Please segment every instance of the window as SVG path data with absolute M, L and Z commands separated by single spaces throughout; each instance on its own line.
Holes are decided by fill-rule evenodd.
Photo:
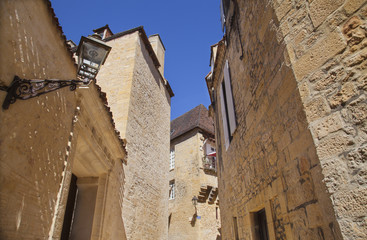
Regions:
M 212 169 L 216 169 L 216 157 L 213 157 L 209 160 L 211 160 L 210 165 L 210 166 Z
M 235 132 L 237 125 L 236 126 L 236 121 L 234 105 L 232 93 L 231 81 L 228 60 L 226 60 L 225 66 L 223 72 L 224 70 L 224 81 L 221 83 L 220 88 L 221 113 L 222 114 L 223 128 L 225 140 L 225 144 L 226 150 L 228 149 L 230 141 L 232 140 L 233 133 Z
M 97 199 L 98 183 L 98 177 L 84 177 L 78 178 L 73 174 L 71 179 L 69 191 L 68 198 L 65 211 L 63 227 L 61 236 L 61 240 L 72 239 L 90 239 L 92 234 L 93 224 L 94 222 L 99 221 L 94 217 L 96 203 Z
M 175 151 L 173 147 L 170 151 L 170 170 L 174 169 L 175 167 Z
M 169 183 L 169 198 L 170 200 L 175 198 L 175 180 L 171 180 Z
M 73 173 L 72 175 L 69 190 L 67 203 L 66 206 L 65 212 L 63 225 L 61 237 L 62 240 L 66 240 L 70 238 L 72 225 L 74 214 L 74 210 L 75 208 L 77 195 L 78 191 L 76 181 L 77 183 L 77 178 Z
M 259 240 L 267 240 L 269 239 L 268 232 L 266 217 L 265 209 L 263 209 L 259 211 L 254 213 L 254 218 L 255 231 L 256 239 Z
M 207 139 L 204 144 L 205 156 L 205 157 L 203 160 L 204 167 L 207 171 L 209 169 L 216 170 L 216 151 L 214 147 L 212 147 L 216 144 L 212 141 Z
M 239 240 L 238 225 L 237 221 L 237 217 L 233 217 L 234 230 L 235 236 L 235 240 Z
M 172 213 L 169 215 L 168 222 L 168 228 L 169 228 L 171 223 Z

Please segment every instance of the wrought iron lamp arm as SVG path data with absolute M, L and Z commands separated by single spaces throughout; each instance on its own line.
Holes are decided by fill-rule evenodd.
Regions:
M 65 87 L 69 87 L 71 91 L 74 91 L 78 85 L 85 84 L 86 86 L 89 82 L 89 79 L 84 80 L 47 80 L 49 79 L 41 80 L 34 80 L 22 79 L 17 76 L 15 76 L 10 86 L 6 88 L 2 86 L 2 90 L 7 92 L 7 95 L 3 103 L 2 108 L 5 110 L 9 108 L 10 104 L 14 104 L 17 99 L 25 100 L 39 96 Z

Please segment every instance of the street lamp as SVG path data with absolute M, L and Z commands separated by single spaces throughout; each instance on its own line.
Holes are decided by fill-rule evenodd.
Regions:
M 103 65 L 111 49 L 111 48 L 102 41 L 93 36 L 85 37 L 82 36 L 77 50 L 78 62 L 78 74 L 82 80 L 78 79 L 74 80 L 60 80 L 54 79 L 34 80 L 22 79 L 17 76 L 15 76 L 9 87 L 3 86 L 0 89 L 7 92 L 7 96 L 6 96 L 2 106 L 4 110 L 9 108 L 9 105 L 15 103 L 16 99 L 25 100 L 51 92 L 69 86 L 70 90 L 74 91 L 78 85 L 88 85 L 96 76 L 99 71 L 101 65 Z
M 91 80 L 95 79 L 96 75 L 99 70 L 101 65 L 103 65 L 111 49 L 111 47 L 107 45 L 102 41 L 100 40 L 100 36 L 95 34 L 91 36 L 87 37 L 82 36 L 77 50 L 78 62 L 78 73 L 79 75 Z

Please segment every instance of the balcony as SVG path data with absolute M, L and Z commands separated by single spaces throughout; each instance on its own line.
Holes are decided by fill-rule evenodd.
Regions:
M 204 172 L 209 173 L 207 174 L 212 174 L 216 175 L 217 170 L 216 165 L 216 157 L 212 156 L 206 156 L 202 158 Z

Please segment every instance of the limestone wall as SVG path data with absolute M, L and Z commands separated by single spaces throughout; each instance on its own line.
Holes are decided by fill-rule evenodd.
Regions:
M 66 88 L 57 92 L 24 101 L 19 100 L 10 106 L 8 110 L 0 110 L 0 117 L 1 126 L 0 135 L 1 142 L 0 147 L 0 215 L 0 239 L 43 239 L 47 238 L 51 229 L 55 212 L 64 166 L 64 162 L 67 158 L 67 150 L 71 127 L 76 105 L 74 93 Z M 1 33 L 0 50 L 0 79 L 2 84 L 8 85 L 12 82 L 14 75 L 29 79 L 42 78 L 72 79 L 76 77 L 76 69 L 53 19 L 44 1 L 0 1 L 0 29 Z M 0 91 L 1 105 L 7 93 Z
M 60 239 L 63 226 L 65 209 L 68 197 L 71 175 L 76 175 L 78 188 L 93 182 L 95 192 L 94 199 L 87 198 L 91 210 L 86 214 L 81 214 L 82 219 L 89 223 L 88 239 L 126 239 L 121 214 L 124 175 L 122 162 L 125 157 L 125 150 L 114 129 L 113 121 L 102 100 L 103 95 L 93 83 L 89 87 L 72 91 L 67 88 L 60 89 L 25 101 L 19 100 L 9 106 L 9 110 L 0 110 L 0 121 L 2 125 L 0 131 L 1 142 L 0 147 L 0 239 Z M 0 78 L 2 86 L 9 86 L 15 75 L 28 79 L 56 79 L 65 80 L 76 79 L 76 68 L 59 26 L 47 1 L 40 0 L 30 1 L 0 1 L 0 29 L 2 33 L 0 63 L 1 63 Z M 7 93 L 1 90 L 0 97 L 2 103 Z M 80 211 L 80 205 L 77 204 L 74 213 Z M 80 190 L 80 200 L 84 197 Z
M 170 96 L 144 44 L 139 36 L 141 32 L 137 31 L 106 42 L 112 47 L 110 55 L 98 76 L 98 82 L 107 94 L 108 101 L 114 116 L 117 128 L 121 133 L 122 137 L 127 139 L 128 163 L 125 168 L 126 180 L 124 197 L 123 216 L 128 239 L 167 239 L 168 223 L 168 200 L 167 196 L 168 190 L 168 171 L 167 156 L 169 156 L 170 103 Z
M 290 1 L 274 2 L 274 6 L 280 26 L 278 30 L 278 36 L 284 38 L 290 62 L 297 80 L 297 85 L 304 105 L 308 123 L 316 148 L 327 188 L 334 206 L 335 213 L 345 239 L 367 239 L 367 234 L 365 217 L 367 213 L 366 177 L 367 141 L 367 95 L 366 64 L 367 2 L 362 0 L 340 0 L 336 1 L 324 0 L 315 0 L 313 1 L 299 1 L 295 4 Z
M 128 150 L 131 154 L 130 156 L 131 164 L 127 166 L 126 204 L 123 208 L 126 210 L 125 219 L 129 219 L 132 214 L 136 220 L 134 224 L 131 221 L 130 226 L 134 229 L 130 239 L 167 239 L 168 214 L 167 205 L 168 205 L 167 194 L 168 190 L 167 179 L 168 166 L 167 161 L 169 154 L 170 109 L 170 97 L 141 39 L 139 37 L 134 73 L 131 95 L 131 100 L 128 117 L 128 123 L 126 132 L 128 143 Z
M 111 51 L 109 55 L 97 76 L 97 82 L 101 87 L 103 91 L 107 93 L 108 103 L 113 113 L 114 119 L 116 124 L 116 128 L 120 131 L 121 137 L 126 138 L 126 129 L 130 102 L 130 98 L 133 76 L 137 46 L 136 42 L 139 37 L 138 32 L 133 33 L 107 42 L 108 45 L 112 47 Z
M 231 1 L 225 39 L 226 43 L 220 42 L 213 76 L 215 92 L 215 113 L 217 148 L 220 169 L 219 174 L 219 193 L 223 239 L 235 239 L 236 234 L 235 225 L 238 225 L 238 239 L 256 239 L 257 231 L 255 218 L 261 209 L 265 209 L 269 239 L 341 239 L 342 237 L 331 199 L 324 182 L 324 176 L 313 136 L 309 128 L 309 124 L 297 81 L 297 73 L 293 72 L 285 44 L 278 30 L 279 23 L 273 5 L 264 1 Z M 219 85 L 223 80 L 224 60 L 229 62 L 237 124 L 232 140 L 227 151 L 224 145 L 223 126 L 220 100 Z M 330 51 L 321 49 L 313 54 L 326 54 Z M 294 16 L 285 23 L 290 25 L 298 18 Z M 311 68 L 315 61 L 320 61 L 316 58 L 304 68 Z M 330 43 L 336 40 L 330 38 Z
M 197 239 L 216 239 L 219 234 L 218 229 L 220 227 L 216 217 L 216 207 L 219 207 L 214 203 L 210 205 L 207 201 L 198 203 L 196 212 L 191 200 L 194 196 L 198 197 L 201 186 L 209 186 L 217 187 L 217 177 L 205 174 L 203 170 L 202 159 L 204 155 L 202 147 L 204 139 L 203 135 L 196 128 L 172 141 L 171 146 L 175 151 L 175 168 L 170 172 L 168 181 L 175 180 L 175 198 L 169 201 L 169 212 L 170 216 L 169 233 L 168 239 L 172 240 Z M 198 215 L 201 219 L 196 219 Z

